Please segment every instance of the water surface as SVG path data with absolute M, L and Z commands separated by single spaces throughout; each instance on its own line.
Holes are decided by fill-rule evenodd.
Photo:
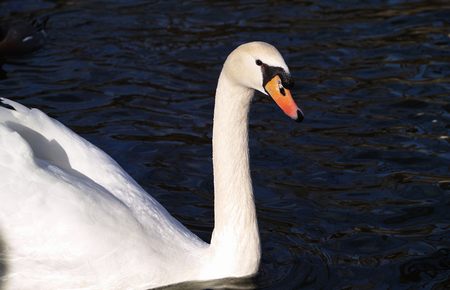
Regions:
M 250 138 L 251 166 L 261 235 L 263 256 L 259 276 L 249 280 L 226 280 L 204 283 L 190 283 L 172 288 L 317 289 L 450 289 L 450 261 L 450 3 L 422 1 L 218 1 L 8 1 L 0 3 L 0 20 L 48 15 L 48 42 L 43 49 L 25 58 L 8 60 L 1 66 L 0 95 L 43 110 L 110 154 L 149 192 L 159 200 L 168 210 L 202 238 L 209 241 L 213 223 L 211 145 L 213 99 L 217 78 L 226 55 L 236 46 L 247 41 L 262 40 L 274 44 L 285 57 L 297 84 L 292 93 L 305 113 L 305 121 L 300 124 L 290 121 L 266 96 L 256 95 L 250 118 Z

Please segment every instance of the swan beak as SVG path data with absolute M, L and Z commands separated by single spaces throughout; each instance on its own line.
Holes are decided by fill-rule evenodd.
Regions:
M 291 93 L 288 89 L 283 87 L 280 77 L 276 75 L 269 81 L 268 81 L 264 87 L 266 91 L 272 98 L 281 109 L 287 115 L 291 118 L 299 122 L 301 122 L 304 118 L 303 112 L 299 109 L 292 97 Z

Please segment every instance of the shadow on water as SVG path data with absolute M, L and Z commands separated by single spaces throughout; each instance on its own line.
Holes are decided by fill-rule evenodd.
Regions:
M 427 284 L 428 280 L 435 279 L 440 276 L 445 277 L 433 286 L 433 289 L 450 289 L 450 278 L 446 274 L 450 269 L 450 249 L 443 248 L 425 257 L 415 258 L 408 261 L 401 265 L 400 270 L 401 274 L 400 278 L 403 283 L 420 283 L 423 285 Z
M 2 63 L 0 61 L 0 80 L 6 79 L 7 78 L 7 74 L 6 71 L 4 71 L 2 67 Z

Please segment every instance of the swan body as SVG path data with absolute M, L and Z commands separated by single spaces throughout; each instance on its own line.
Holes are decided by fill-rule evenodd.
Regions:
M 11 100 L 1 99 L 0 122 L 0 289 L 146 289 L 186 281 L 248 276 L 257 273 L 260 257 L 260 244 L 249 167 L 247 120 L 248 110 L 255 89 L 273 97 L 287 115 L 295 119 L 302 119 L 301 113 L 293 101 L 287 87 L 290 83 L 289 71 L 282 57 L 273 46 L 259 41 L 242 45 L 232 52 L 225 63 L 218 82 L 215 103 L 213 133 L 213 151 L 215 199 L 215 225 L 210 244 L 201 240 L 174 218 L 153 198 L 147 193 L 108 155 L 60 123 L 37 109 L 30 109 Z M 287 100 L 277 99 L 277 89 Z

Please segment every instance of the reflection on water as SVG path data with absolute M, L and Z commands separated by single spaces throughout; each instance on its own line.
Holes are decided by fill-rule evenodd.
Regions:
M 218 75 L 226 55 L 238 44 L 252 40 L 263 40 L 276 45 L 284 55 L 296 81 L 295 95 L 306 115 L 303 124 L 292 123 L 264 96 L 256 95 L 250 118 L 252 171 L 262 240 L 263 258 L 260 274 L 249 282 L 230 280 L 183 284 L 192 288 L 337 289 L 445 289 L 450 287 L 448 252 L 450 248 L 449 233 L 450 93 L 450 4 L 424 1 L 375 1 L 274 1 L 250 3 L 201 1 L 181 3 L 134 1 L 97 2 L 59 1 L 48 2 L 8 1 L 0 3 L 0 19 L 25 16 L 51 16 L 48 25 L 49 40 L 45 48 L 26 58 L 6 61 L 0 73 L 0 95 L 43 109 L 110 154 L 172 213 L 205 240 L 209 240 L 213 224 L 212 197 L 211 135 L 213 96 Z

